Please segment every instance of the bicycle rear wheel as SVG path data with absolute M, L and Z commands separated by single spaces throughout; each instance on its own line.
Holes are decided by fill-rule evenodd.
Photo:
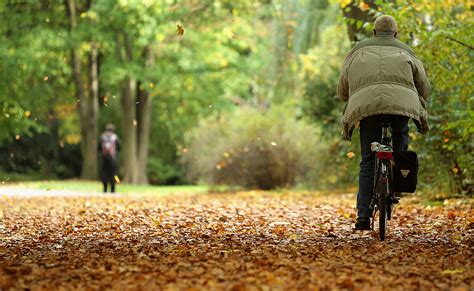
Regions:
M 388 211 L 387 206 L 387 201 L 389 193 L 388 192 L 388 185 L 382 181 L 379 181 L 379 190 L 378 188 L 379 199 L 378 204 L 379 202 L 379 232 L 380 240 L 384 241 L 386 234 L 387 212 Z

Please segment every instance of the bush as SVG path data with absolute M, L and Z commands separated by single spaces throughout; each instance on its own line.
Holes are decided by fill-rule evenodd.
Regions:
M 155 157 L 151 157 L 147 164 L 147 173 L 149 180 L 150 184 L 157 185 L 170 185 L 179 184 L 180 178 L 182 174 L 179 168 L 175 165 L 171 165 L 163 163 L 161 159 Z
M 296 120 L 291 112 L 283 107 L 279 107 L 263 112 L 253 108 L 244 107 L 225 115 L 211 117 L 201 122 L 197 128 L 186 136 L 186 140 L 189 147 L 182 149 L 182 157 L 188 178 L 195 181 L 200 180 L 215 185 L 224 184 L 248 188 L 271 189 L 281 187 L 287 187 L 299 184 L 315 183 L 310 175 L 314 170 L 318 156 L 319 139 L 317 129 L 303 120 Z

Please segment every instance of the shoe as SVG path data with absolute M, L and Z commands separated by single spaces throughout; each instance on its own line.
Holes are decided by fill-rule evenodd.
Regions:
M 370 222 L 370 218 L 362 217 L 358 217 L 355 224 L 355 229 L 358 230 L 371 230 Z

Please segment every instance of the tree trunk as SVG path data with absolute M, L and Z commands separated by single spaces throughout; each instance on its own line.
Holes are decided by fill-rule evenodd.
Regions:
M 97 150 L 98 130 L 99 106 L 99 92 L 98 69 L 98 50 L 96 45 L 92 44 L 91 52 L 89 58 L 89 76 L 90 88 L 88 96 L 85 96 L 87 107 L 84 111 L 88 114 L 83 118 L 82 139 L 84 147 L 83 156 L 84 155 L 81 176 L 85 179 L 97 179 L 98 175 L 98 154 Z
M 122 82 L 122 92 L 121 101 L 123 117 L 123 143 L 122 158 L 124 170 L 124 183 L 137 184 L 139 175 L 138 170 L 137 147 L 137 129 L 138 123 L 137 119 L 136 94 L 136 81 L 130 75 Z M 116 52 L 119 59 L 129 61 L 129 62 L 133 60 L 132 47 L 127 33 L 122 33 L 123 41 L 123 46 L 125 49 L 125 56 L 123 56 L 120 47 L 120 38 L 117 34 L 117 48 Z
M 151 125 L 152 100 L 148 91 L 142 89 L 141 86 L 137 86 L 137 115 L 138 125 L 137 129 L 138 155 L 138 183 L 143 184 L 148 184 L 147 167 L 149 148 Z M 145 62 L 145 68 L 151 68 L 154 64 L 154 55 L 150 45 L 147 45 L 144 50 Z
M 137 148 L 137 132 L 136 107 L 135 102 L 136 82 L 130 78 L 127 78 L 123 83 L 121 102 L 122 106 L 123 120 L 123 141 L 122 160 L 125 171 L 123 179 L 125 183 L 136 184 L 138 180 Z
M 355 19 L 357 21 L 368 22 L 372 22 L 375 20 L 372 15 L 369 14 L 369 10 L 362 10 L 356 1 L 352 1 L 343 11 L 344 13 L 344 17 L 351 19 Z M 361 26 L 357 26 L 357 22 L 351 23 L 347 22 L 347 32 L 349 35 L 349 39 L 353 42 L 357 42 L 362 40 L 364 35 L 368 37 L 372 35 L 372 31 L 368 31 Z M 375 3 L 375 0 L 367 0 L 363 2 L 369 5 L 370 8 L 375 9 L 378 7 Z
M 75 96 L 77 101 L 81 128 L 81 151 L 83 159 L 81 173 L 81 178 L 86 179 L 96 179 L 98 175 L 97 162 L 97 143 L 98 115 L 98 87 L 97 64 L 97 49 L 95 48 L 91 54 L 90 73 L 91 88 L 89 93 L 85 88 L 87 88 L 86 84 L 82 77 L 82 61 L 79 51 L 74 47 L 71 52 L 71 61 L 73 73 L 73 79 L 75 84 L 76 90 Z M 70 20 L 70 31 L 73 32 L 77 25 L 77 12 L 75 0 L 67 0 L 66 6 Z
M 358 2 L 352 1 L 343 11 L 344 17 L 351 19 L 354 19 L 358 21 L 367 22 L 373 22 L 374 20 L 373 15 L 369 14 L 369 10 L 362 10 L 359 6 Z M 364 35 L 368 37 L 371 35 L 373 31 L 368 31 L 361 26 L 357 26 L 356 22 L 351 24 L 351 23 L 347 22 L 348 32 L 349 39 L 354 42 L 360 41 L 364 38 L 360 37 Z M 377 6 L 374 0 L 367 0 L 363 2 L 369 5 L 369 7 L 376 10 Z

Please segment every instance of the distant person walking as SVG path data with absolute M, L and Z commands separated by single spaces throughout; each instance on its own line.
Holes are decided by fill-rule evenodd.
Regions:
M 113 194 L 115 191 L 115 176 L 117 171 L 118 165 L 118 153 L 120 150 L 120 144 L 117 136 L 115 132 L 115 126 L 110 123 L 105 126 L 105 132 L 101 135 L 99 143 L 98 148 L 101 154 L 101 177 L 103 184 L 104 188 L 104 192 L 107 192 L 109 182 L 111 187 L 110 189 Z

